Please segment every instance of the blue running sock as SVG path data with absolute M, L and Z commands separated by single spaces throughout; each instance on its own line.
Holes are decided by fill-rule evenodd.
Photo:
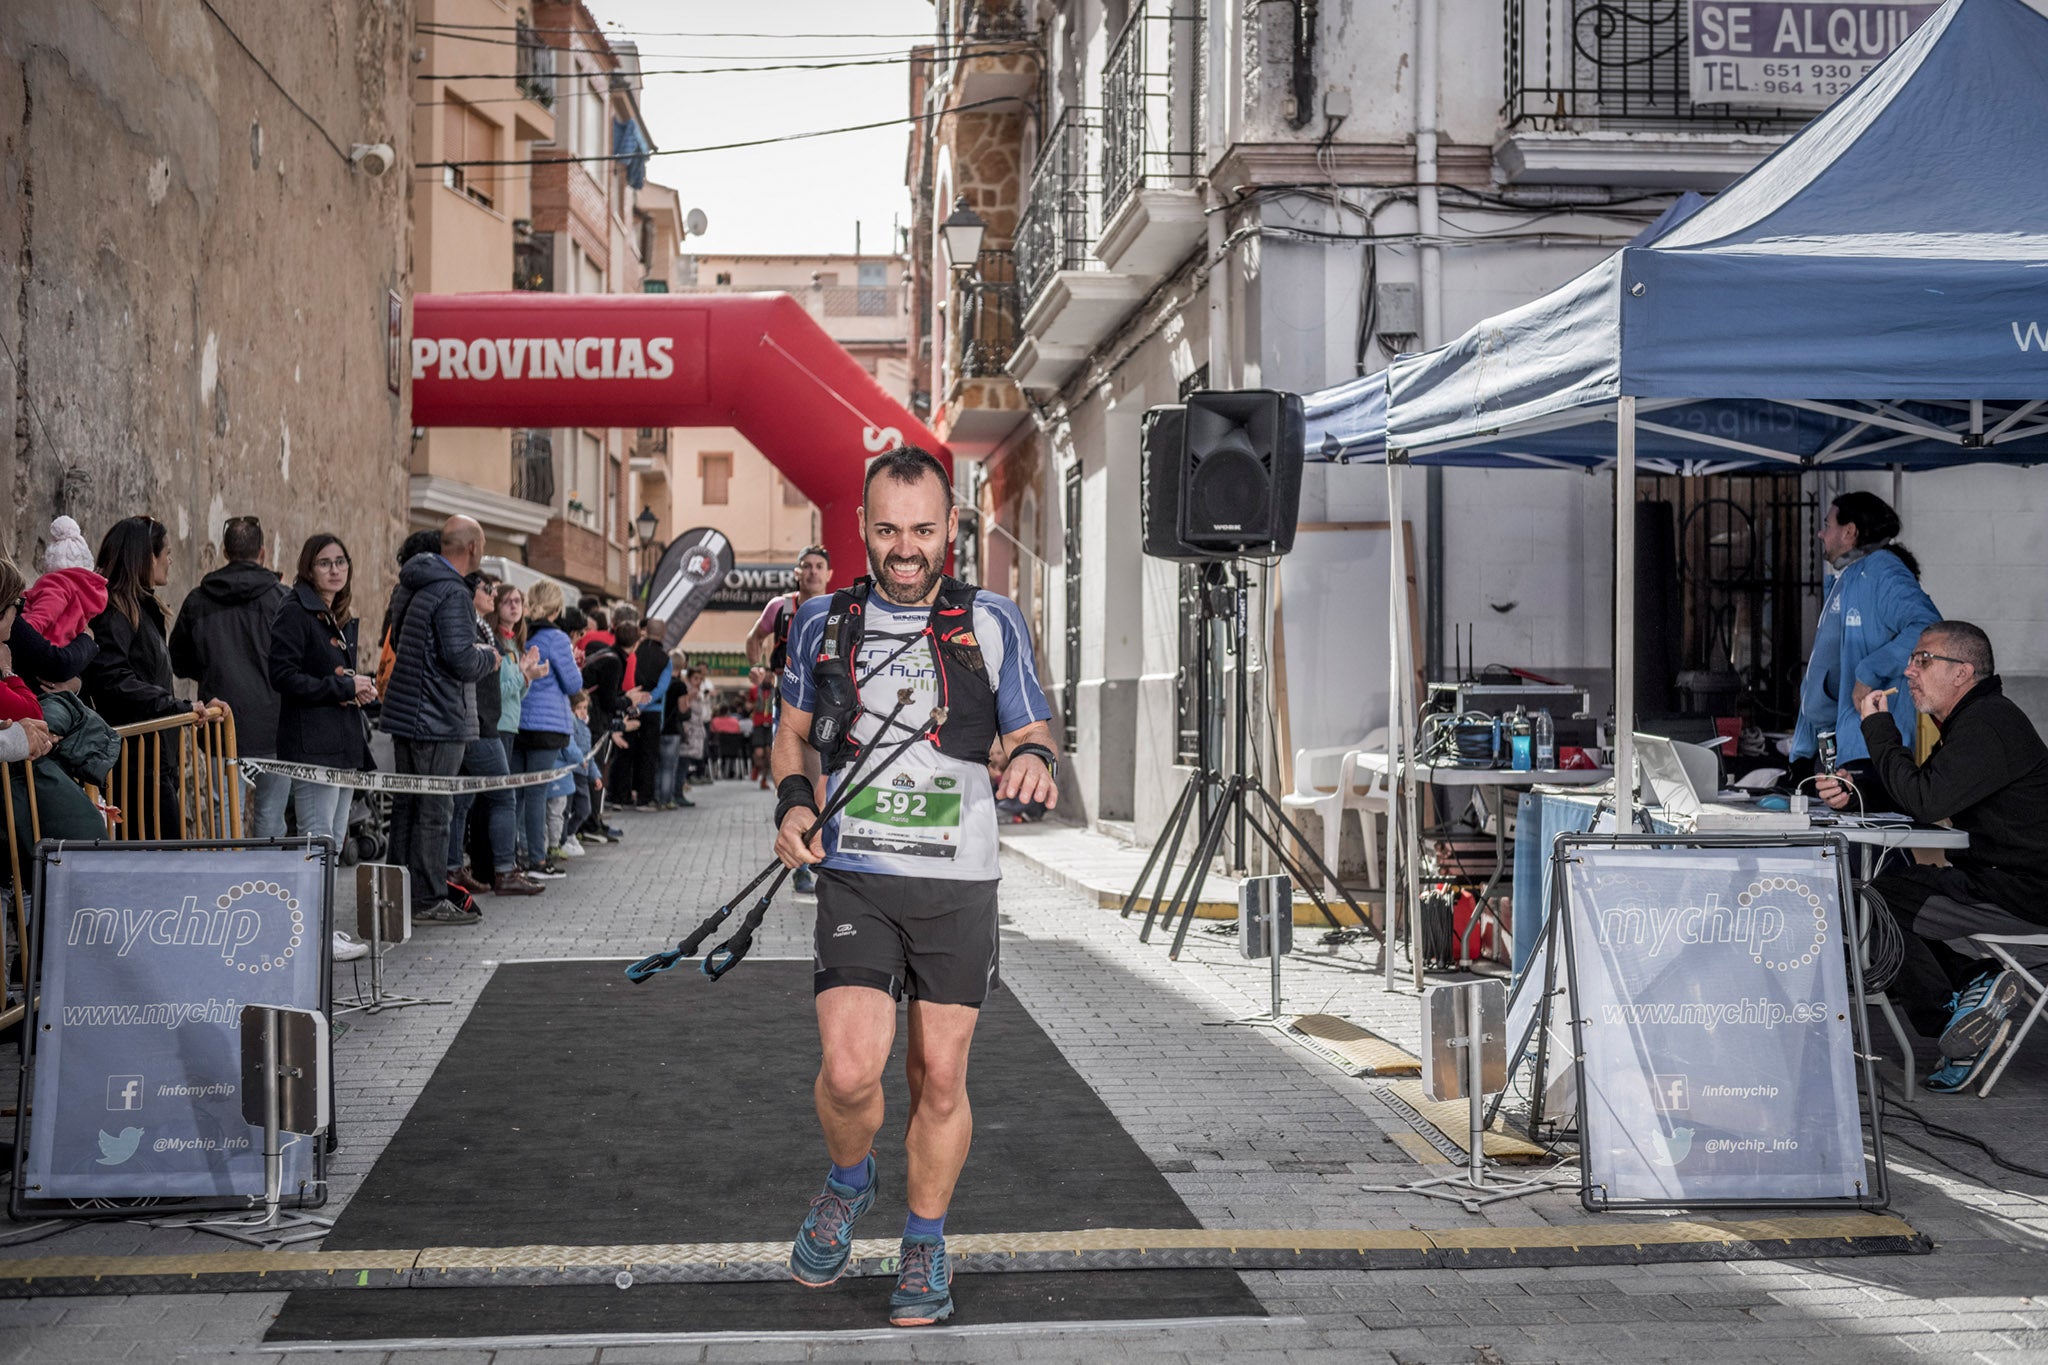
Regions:
M 841 1167 L 835 1163 L 831 1165 L 829 1174 L 833 1181 L 857 1193 L 865 1190 L 870 1182 L 870 1163 L 865 1157 L 853 1167 Z
M 934 1220 L 921 1217 L 912 1212 L 908 1216 L 906 1222 L 904 1236 L 929 1236 L 938 1237 L 943 1236 L 945 1217 L 944 1213 Z

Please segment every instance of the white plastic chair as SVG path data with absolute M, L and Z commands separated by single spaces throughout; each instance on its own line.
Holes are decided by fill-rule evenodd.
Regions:
M 1378 890 L 1382 882 L 1377 817 L 1389 810 L 1388 776 L 1360 762 L 1365 753 L 1383 753 L 1387 746 L 1387 730 L 1381 726 L 1353 746 L 1296 750 L 1293 773 L 1294 789 L 1281 798 L 1281 806 L 1291 814 L 1312 813 L 1322 822 L 1322 859 L 1333 875 L 1339 871 L 1344 813 L 1357 812 L 1363 838 L 1369 887 Z M 1339 890 L 1333 885 L 1325 889 L 1333 895 Z

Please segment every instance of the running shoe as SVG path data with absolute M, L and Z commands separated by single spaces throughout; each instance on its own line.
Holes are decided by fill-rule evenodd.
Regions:
M 425 907 L 415 908 L 410 918 L 415 925 L 471 925 L 479 922 L 483 916 L 474 910 L 465 910 L 444 899 Z
M 1989 1041 L 2020 999 L 2021 991 L 2018 976 L 2010 970 L 1987 970 L 1951 998 L 1949 1021 L 1939 1039 L 1940 1053 L 1947 1059 L 1974 1059 L 1989 1050 Z
M 890 1323 L 898 1327 L 928 1326 L 941 1321 L 952 1314 L 954 1307 L 950 1292 L 950 1266 L 942 1235 L 905 1235 L 901 1246 L 899 1279 L 890 1301 Z
M 835 1282 L 844 1271 L 851 1256 L 853 1223 L 874 1204 L 878 1187 L 878 1171 L 872 1153 L 867 1157 L 868 1181 L 864 1189 L 857 1192 L 827 1176 L 823 1190 L 812 1200 L 809 1212 L 797 1235 L 790 1260 L 792 1278 L 808 1287 L 825 1287 Z
M 586 856 L 586 850 L 576 836 L 567 836 L 557 850 L 562 856 L 573 858 Z
M 541 881 L 559 879 L 567 876 L 565 869 L 552 861 L 548 861 L 526 869 L 525 874 L 528 878 Z
M 1972 1084 L 2003 1049 L 2011 1028 L 2009 1019 L 1998 1023 L 1990 1043 L 1974 1056 L 1956 1059 L 1943 1055 L 1940 1066 L 1922 1082 L 1927 1090 L 1937 1093 L 1959 1093 Z
M 813 869 L 809 864 L 796 869 L 792 882 L 794 894 L 816 894 L 816 877 Z

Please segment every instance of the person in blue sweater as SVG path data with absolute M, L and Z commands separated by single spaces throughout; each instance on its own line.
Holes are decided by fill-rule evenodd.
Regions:
M 1915 742 L 1917 717 L 1904 682 L 1907 660 L 1921 633 L 1942 616 L 1919 582 L 1919 561 L 1895 539 L 1901 528 L 1900 517 L 1883 499 L 1865 491 L 1851 491 L 1838 496 L 1829 507 L 1820 535 L 1821 548 L 1832 570 L 1801 692 L 1799 716 L 1790 755 L 1796 768 L 1812 767 L 1819 756 L 1821 733 L 1832 731 L 1835 738 L 1835 768 L 1859 777 L 1866 805 L 1882 804 L 1881 788 L 1875 783 L 1857 705 L 1871 692 L 1897 688 L 1888 709 L 1909 752 Z
M 559 619 L 564 609 L 563 594 L 551 580 L 536 583 L 527 593 L 528 644 L 547 668 L 533 680 L 522 700 L 512 766 L 515 772 L 545 771 L 561 766 L 574 733 L 569 698 L 583 689 L 583 679 L 569 637 L 560 629 Z M 518 813 L 529 876 L 544 881 L 566 875 L 552 858 L 547 829 L 548 786 L 535 785 L 519 788 Z

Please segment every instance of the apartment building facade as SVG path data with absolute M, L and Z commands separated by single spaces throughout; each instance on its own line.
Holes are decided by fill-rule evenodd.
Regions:
M 734 548 L 740 583 L 711 604 L 685 637 L 685 646 L 718 676 L 744 676 L 743 643 L 768 594 L 793 586 L 793 566 L 802 550 L 822 539 L 818 510 L 761 451 L 733 428 L 690 428 L 673 432 L 673 476 L 667 514 L 676 531 L 707 525 L 725 533 Z M 898 255 L 697 255 L 684 258 L 673 291 L 705 294 L 778 292 L 790 294 L 891 395 L 908 406 L 912 388 L 906 261 Z M 843 585 L 867 570 L 863 565 L 835 565 L 835 582 Z
M 1199 572 L 1140 553 L 1140 420 L 1201 387 L 1311 391 L 1381 370 L 1395 354 L 1439 345 L 1485 317 L 1551 289 L 1627 242 L 1686 190 L 1713 193 L 1756 165 L 1815 111 L 1708 103 L 1690 89 L 1688 6 L 1588 0 L 1397 1 L 1372 12 L 1307 0 L 940 0 L 936 43 L 911 83 L 912 288 L 920 380 L 937 429 L 966 457 L 958 483 L 979 514 L 958 553 L 991 586 L 1037 598 L 1042 660 L 1071 759 L 1070 809 L 1152 837 L 1196 759 Z M 1461 628 L 1472 655 L 1586 684 L 1603 707 L 1611 686 L 1613 476 L 1453 469 L 1417 472 L 1397 513 L 1413 537 L 1425 669 L 1442 677 Z M 1842 479 L 1791 475 L 1642 482 L 1637 497 L 1667 504 L 1681 536 L 1693 533 L 1702 502 L 1737 505 L 1744 534 L 1771 546 L 1773 582 L 1736 601 L 1703 582 L 1686 622 L 1741 618 L 1735 641 L 1703 629 L 1700 643 L 1759 697 L 1781 699 L 1796 682 L 1820 585 L 1810 528 Z M 1216 714 L 1248 706 L 1269 790 L 1285 781 L 1272 664 L 1261 644 L 1280 571 L 1251 564 L 1246 575 L 1255 621 L 1247 657 L 1222 664 Z M 1957 529 L 1976 511 L 2042 503 L 2017 471 L 1976 470 L 1904 487 L 1905 517 Z M 1342 528 L 1391 520 L 1382 469 L 1310 463 L 1303 477 L 1300 524 Z M 1985 540 L 1963 534 L 1921 556 L 1962 602 L 1989 593 Z M 964 202 L 984 224 L 982 261 L 949 260 L 944 224 Z M 1314 685 L 1386 696 L 1384 666 L 1374 676 L 1316 679 Z M 2021 648 L 2029 675 L 2048 675 L 2048 647 L 2037 629 Z M 1743 633 L 1753 619 L 1775 622 L 1763 647 Z M 1345 589 L 1385 597 L 1383 582 Z
M 675 191 L 645 182 L 645 161 L 601 160 L 654 149 L 639 109 L 639 61 L 635 44 L 609 40 L 581 0 L 421 0 L 414 126 L 415 162 L 431 168 L 414 175 L 415 289 L 429 294 L 519 290 L 566 293 L 637 293 L 673 284 L 684 232 Z M 667 502 L 668 432 L 642 429 L 415 429 L 411 451 L 410 509 L 414 525 L 433 525 L 452 513 L 473 516 L 485 527 L 489 552 L 599 596 L 625 597 L 642 569 L 636 516 L 643 507 Z

